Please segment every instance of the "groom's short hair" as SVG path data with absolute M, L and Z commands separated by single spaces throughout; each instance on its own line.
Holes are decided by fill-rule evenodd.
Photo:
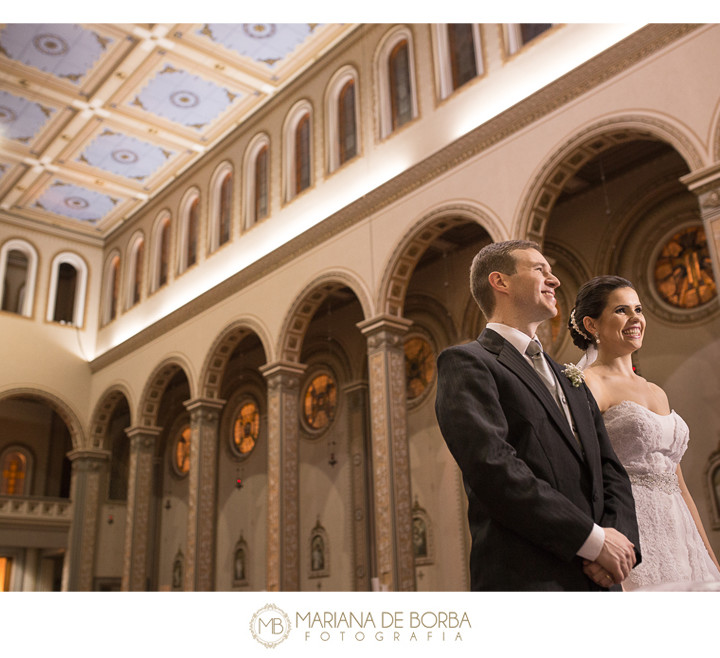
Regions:
M 525 240 L 512 240 L 492 243 L 483 247 L 473 259 L 470 270 L 470 288 L 473 297 L 487 320 L 491 317 L 495 309 L 495 297 L 493 289 L 490 285 L 488 278 L 491 272 L 495 271 L 510 275 L 516 273 L 516 261 L 512 252 L 518 250 L 536 249 L 540 252 L 540 247 L 536 242 Z

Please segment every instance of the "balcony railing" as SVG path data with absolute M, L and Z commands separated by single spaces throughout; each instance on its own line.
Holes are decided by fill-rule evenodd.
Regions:
M 72 521 L 73 505 L 69 499 L 60 498 L 13 496 L 0 496 L 0 521 L 4 522 L 49 524 L 58 525 L 67 525 Z

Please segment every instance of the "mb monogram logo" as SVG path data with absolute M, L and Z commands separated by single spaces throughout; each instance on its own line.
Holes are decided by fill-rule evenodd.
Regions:
M 288 636 L 291 629 L 290 620 L 285 612 L 273 604 L 267 604 L 262 608 L 255 612 L 250 623 L 250 629 L 253 636 L 258 642 L 269 648 L 273 648 L 285 640 Z

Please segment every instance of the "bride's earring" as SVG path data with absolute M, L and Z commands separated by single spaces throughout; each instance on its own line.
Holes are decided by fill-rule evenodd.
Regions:
M 595 341 L 598 346 L 600 343 L 599 335 L 597 332 L 595 335 Z

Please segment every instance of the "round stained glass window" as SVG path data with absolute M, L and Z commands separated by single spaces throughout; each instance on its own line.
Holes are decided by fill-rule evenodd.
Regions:
M 306 423 L 310 429 L 319 431 L 328 427 L 334 418 L 337 407 L 337 385 L 334 378 L 329 373 L 320 373 L 311 379 L 303 395 L 303 415 Z
M 246 456 L 250 454 L 254 448 L 258 439 L 260 428 L 260 413 L 257 403 L 253 400 L 245 400 L 240 406 L 233 423 L 232 432 L 232 442 L 234 450 L 242 456 Z
M 712 264 L 705 233 L 701 225 L 683 229 L 672 236 L 662 248 L 657 258 L 654 269 L 655 287 L 663 301 L 677 308 L 692 309 L 712 301 L 717 293 L 712 268 Z
M 404 344 L 406 380 L 406 400 L 413 400 L 419 397 L 433 381 L 435 374 L 435 356 L 433 348 L 425 338 L 418 336 L 407 338 Z

